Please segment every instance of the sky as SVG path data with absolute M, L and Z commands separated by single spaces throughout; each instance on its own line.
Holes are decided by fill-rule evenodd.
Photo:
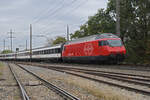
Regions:
M 15 52 L 15 48 L 20 48 L 20 51 L 21 50 L 25 49 L 26 45 L 26 39 L 28 43 L 28 49 L 29 47 L 29 37 L 30 33 L 29 32 L 30 24 L 32 24 L 33 34 L 33 48 L 40 47 L 44 46 L 46 43 L 48 38 L 54 39 L 58 36 L 61 36 L 66 37 L 66 31 L 67 23 L 71 32 L 69 33 L 73 33 L 80 28 L 81 25 L 85 23 L 88 19 L 89 16 L 93 16 L 100 8 L 106 8 L 108 0 L 1 0 L 0 7 L 0 50 L 2 51 L 4 48 L 4 43 L 3 41 L 5 40 L 6 49 L 10 49 L 10 31 L 12 28 L 13 34 L 13 49 Z M 39 35 L 43 35 L 43 37 L 41 36 Z

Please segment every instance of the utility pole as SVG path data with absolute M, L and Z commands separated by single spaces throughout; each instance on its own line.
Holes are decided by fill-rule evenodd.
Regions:
M 32 61 L 32 25 L 30 23 L 30 61 Z
M 27 49 L 27 39 L 26 41 L 26 51 Z
M 4 49 L 3 52 L 5 49 L 5 38 L 4 41 Z
M 13 49 L 12 51 L 13 47 L 13 37 L 14 39 L 13 35 L 12 28 L 9 33 L 10 35 L 9 39 L 10 38 L 11 51 L 12 53 Z
M 69 26 L 67 24 L 67 41 L 69 41 Z
M 120 35 L 120 0 L 116 0 L 116 32 L 118 35 L 119 37 Z

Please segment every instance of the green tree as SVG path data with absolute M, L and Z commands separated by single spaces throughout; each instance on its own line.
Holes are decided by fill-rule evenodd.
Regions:
M 66 42 L 66 39 L 63 37 L 58 36 L 56 39 L 56 40 L 53 41 L 53 45 L 54 45 Z
M 89 17 L 88 21 L 84 24 L 80 26 L 80 30 L 77 30 L 71 37 L 71 38 L 75 38 L 74 39 L 82 37 L 96 34 L 101 33 L 115 33 L 115 21 L 111 15 L 109 15 L 109 13 L 103 9 L 98 10 L 98 13 L 93 16 Z
M 149 46 L 148 40 L 150 39 L 148 35 L 149 35 L 148 33 L 150 30 L 150 16 L 148 15 L 150 10 L 150 1 L 146 0 L 120 0 L 121 3 L 120 4 L 121 9 L 120 12 L 120 17 L 121 33 L 121 37 L 125 42 L 128 53 L 128 60 L 132 62 L 137 63 L 141 62 L 142 63 L 146 60 L 150 60 L 146 57 L 147 55 L 146 53 Z M 108 13 L 111 14 L 114 19 L 116 19 L 116 1 L 114 0 L 109 0 L 107 10 Z
M 12 51 L 10 50 L 4 50 L 0 53 L 5 54 L 12 53 Z

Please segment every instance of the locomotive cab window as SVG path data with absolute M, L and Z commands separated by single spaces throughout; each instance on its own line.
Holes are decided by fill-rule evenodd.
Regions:
M 99 41 L 98 44 L 99 42 L 99 46 L 104 46 L 108 45 L 108 42 L 106 41 Z
M 123 45 L 121 40 L 107 40 L 109 44 L 109 46 L 114 47 L 118 46 L 122 46 Z

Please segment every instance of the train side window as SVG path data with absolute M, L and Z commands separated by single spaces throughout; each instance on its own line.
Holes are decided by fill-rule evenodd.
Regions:
M 49 55 L 51 52 L 49 48 L 48 53 Z
M 43 50 L 45 51 L 44 54 L 47 54 L 47 50 Z
M 55 48 L 55 53 L 57 53 L 57 48 Z
M 49 50 L 45 50 L 48 52 L 45 54 L 49 54 Z
M 107 41 L 103 41 L 103 46 L 109 45 L 108 44 L 108 42 Z
M 53 54 L 53 49 L 51 49 L 51 54 Z
M 61 48 L 58 48 L 58 52 L 59 54 L 61 50 L 59 49 Z
M 55 49 L 53 49 L 53 55 L 55 53 Z
M 98 41 L 99 46 L 102 46 L 102 41 Z
M 49 53 L 50 54 L 51 54 L 52 50 L 50 48 Z
M 98 44 L 99 42 L 99 46 L 104 46 L 108 45 L 108 42 L 106 41 L 99 41 Z

